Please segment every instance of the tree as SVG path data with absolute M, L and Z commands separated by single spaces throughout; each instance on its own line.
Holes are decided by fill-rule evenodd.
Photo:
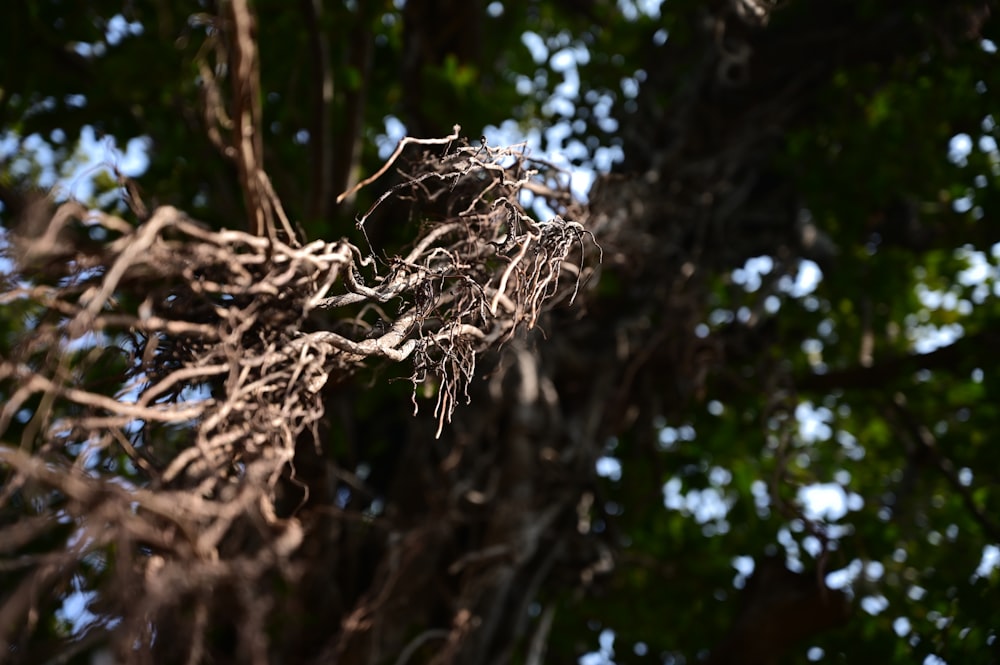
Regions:
M 8 266 L 0 333 L 0 639 L 9 662 L 85 662 L 104 653 L 121 662 L 565 662 L 611 656 L 624 662 L 993 662 L 996 652 L 999 523 L 994 425 L 997 229 L 996 27 L 991 2 L 692 2 L 456 2 L 203 2 L 199 13 L 167 3 L 41 2 L 5 4 L 0 185 Z M 41 190 L 80 162 L 76 139 L 87 126 L 119 144 L 144 136 L 150 162 L 143 173 L 91 172 L 93 196 Z M 529 136 L 598 173 L 585 198 L 571 188 L 567 170 L 522 147 L 496 144 L 497 126 Z M 393 153 L 397 122 L 408 134 Z

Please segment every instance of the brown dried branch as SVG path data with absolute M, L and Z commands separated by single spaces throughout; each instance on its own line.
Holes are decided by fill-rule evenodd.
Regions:
M 361 181 L 348 190 L 338 195 L 337 200 L 338 204 L 364 187 L 372 183 L 386 173 L 400 156 L 407 145 L 415 144 L 424 145 L 430 145 L 439 144 L 448 145 L 459 139 L 460 125 L 454 125 L 452 134 L 441 139 L 420 139 L 409 137 L 404 137 L 398 144 L 396 148 L 386 162 L 376 173 Z
M 30 507 L 48 518 L 0 528 L 12 539 L 3 549 L 0 570 L 20 571 L 21 591 L 2 602 L 5 644 L 46 604 L 58 602 L 61 586 L 90 560 L 115 558 L 113 579 L 100 589 L 102 625 L 123 659 L 136 659 L 155 646 L 148 630 L 159 620 L 186 621 L 186 631 L 211 631 L 214 588 L 227 585 L 246 590 L 299 574 L 291 559 L 305 534 L 295 513 L 279 507 L 279 480 L 293 476 L 297 442 L 315 432 L 323 413 L 322 388 L 376 359 L 412 362 L 413 393 L 422 382 L 435 391 L 439 433 L 467 392 L 480 353 L 535 325 L 545 308 L 570 299 L 590 269 L 584 260 L 588 233 L 579 221 L 533 219 L 518 202 L 521 189 L 534 181 L 528 158 L 518 149 L 457 146 L 451 136 L 431 143 L 449 147 L 441 156 L 423 155 L 405 166 L 404 182 L 391 193 L 439 209 L 410 248 L 380 260 L 345 241 L 307 243 L 231 230 L 209 231 L 172 206 L 159 208 L 139 227 L 70 203 L 55 212 L 51 229 L 19 255 L 19 285 L 0 299 L 0 307 L 33 306 L 37 323 L 10 358 L 0 359 L 0 475 L 0 518 Z M 103 227 L 108 242 L 72 248 L 55 237 L 70 222 Z M 235 609 L 242 630 L 263 634 L 267 611 L 247 595 Z M 247 660 L 262 660 L 269 646 L 247 637 Z M 201 637 L 192 640 L 182 659 L 197 659 L 206 647 Z M 182 602 L 197 610 L 180 618 L 169 612 Z M 250 141 L 244 166 L 260 169 Z M 64 263 L 52 270 L 55 244 Z M 262 197 L 273 197 L 262 178 Z M 67 536 L 57 527 L 72 524 Z
M 250 229 L 256 235 L 269 237 L 274 222 L 270 203 L 262 190 L 257 174 L 262 167 L 263 151 L 261 124 L 259 65 L 255 35 L 255 20 L 251 13 L 248 0 L 231 0 L 227 5 L 229 12 L 228 18 L 231 23 L 229 43 L 231 82 L 233 90 L 232 97 L 233 138 L 231 143 L 236 149 L 236 161 L 238 166 L 248 214 L 252 216 Z
M 247 228 L 255 235 L 275 240 L 279 238 L 292 243 L 298 238 L 263 166 L 263 138 L 259 61 L 256 38 L 256 17 L 248 0 L 233 0 L 226 3 L 225 17 L 198 15 L 198 19 L 214 26 L 201 50 L 197 61 L 201 86 L 203 118 L 208 138 L 222 154 L 236 163 L 247 216 Z M 225 96 L 220 89 L 216 71 L 227 71 L 231 90 Z M 229 99 L 231 108 L 225 109 L 224 97 Z

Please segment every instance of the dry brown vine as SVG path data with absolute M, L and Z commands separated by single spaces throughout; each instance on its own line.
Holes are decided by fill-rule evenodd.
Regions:
M 570 300 L 591 268 L 582 263 L 591 237 L 579 221 L 534 219 L 520 202 L 523 189 L 563 196 L 539 177 L 522 149 L 459 145 L 454 141 L 445 151 L 412 159 L 387 197 L 401 196 L 446 210 L 439 219 L 424 221 L 413 247 L 392 255 L 342 240 L 298 243 L 231 230 L 211 231 L 173 207 L 159 207 L 141 226 L 70 202 L 57 210 L 44 236 L 16 238 L 11 248 L 19 270 L 11 279 L 18 285 L 0 298 L 5 312 L 28 311 L 36 324 L 11 357 L 0 359 L 0 386 L 11 398 L 0 410 L 0 503 L 31 504 L 38 519 L 0 525 L 0 555 L 18 552 L 27 544 L 53 538 L 60 545 L 37 555 L 1 559 L 0 565 L 33 570 L 0 608 L 0 642 L 13 644 L 38 605 L 61 593 L 79 565 L 105 567 L 116 578 L 103 589 L 99 630 L 111 629 L 130 643 L 150 643 L 157 620 L 173 607 L 190 604 L 192 637 L 185 659 L 197 663 L 214 587 L 236 585 L 252 594 L 273 575 L 295 577 L 291 556 L 304 538 L 296 512 L 279 509 L 281 478 L 295 483 L 295 446 L 302 436 L 318 436 L 324 384 L 342 380 L 368 360 L 411 361 L 414 390 L 425 383 L 435 392 L 439 434 L 475 375 L 477 354 L 536 324 L 543 309 Z M 241 626 L 249 660 L 263 663 L 266 611 L 246 605 Z M 67 249 L 54 240 L 70 233 L 105 239 Z M 26 423 L 20 442 L 7 439 L 13 421 Z M 97 450 L 107 465 L 94 466 Z

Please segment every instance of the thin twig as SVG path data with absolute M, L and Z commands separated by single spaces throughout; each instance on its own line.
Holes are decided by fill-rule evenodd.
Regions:
M 348 190 L 340 194 L 337 198 L 337 204 L 341 203 L 345 198 L 354 194 L 362 188 L 373 182 L 383 175 L 392 165 L 401 154 L 404 148 L 408 145 L 416 144 L 423 145 L 447 145 L 459 139 L 460 125 L 453 125 L 453 132 L 448 137 L 433 139 L 418 139 L 410 137 L 406 137 L 401 140 L 392 154 L 379 170 L 374 174 L 365 179 L 360 181 Z

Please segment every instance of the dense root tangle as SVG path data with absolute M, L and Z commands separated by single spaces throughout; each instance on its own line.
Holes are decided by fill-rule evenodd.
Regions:
M 435 154 L 425 153 L 400 172 L 398 183 L 373 208 L 397 196 L 438 212 L 422 221 L 417 241 L 396 253 L 343 240 L 296 243 L 229 230 L 211 231 L 173 207 L 160 207 L 139 227 L 70 202 L 58 208 L 44 234 L 13 236 L 10 251 L 18 269 L 0 303 L 7 316 L 30 317 L 34 329 L 0 363 L 0 487 L 0 556 L 28 571 L 0 610 L 0 642 L 16 645 L 18 632 L 40 604 L 55 602 L 80 566 L 107 570 L 96 630 L 114 629 L 126 645 L 152 644 L 155 622 L 170 608 L 185 604 L 193 635 L 184 657 L 195 663 L 213 611 L 213 587 L 238 586 L 249 598 L 279 578 L 296 576 L 291 556 L 304 538 L 294 507 L 280 504 L 280 482 L 295 483 L 295 446 L 316 432 L 323 413 L 322 389 L 375 358 L 411 362 L 414 387 L 429 382 L 442 428 L 474 376 L 477 354 L 510 338 L 519 327 L 533 327 L 546 306 L 570 300 L 590 269 L 584 264 L 590 237 L 578 221 L 533 219 L 521 204 L 522 190 L 542 195 L 566 215 L 567 191 L 556 181 L 537 178 L 522 150 L 454 146 L 455 135 Z M 234 609 L 248 658 L 263 659 L 267 608 L 249 601 Z M 359 220 L 359 229 L 372 222 L 371 211 Z

